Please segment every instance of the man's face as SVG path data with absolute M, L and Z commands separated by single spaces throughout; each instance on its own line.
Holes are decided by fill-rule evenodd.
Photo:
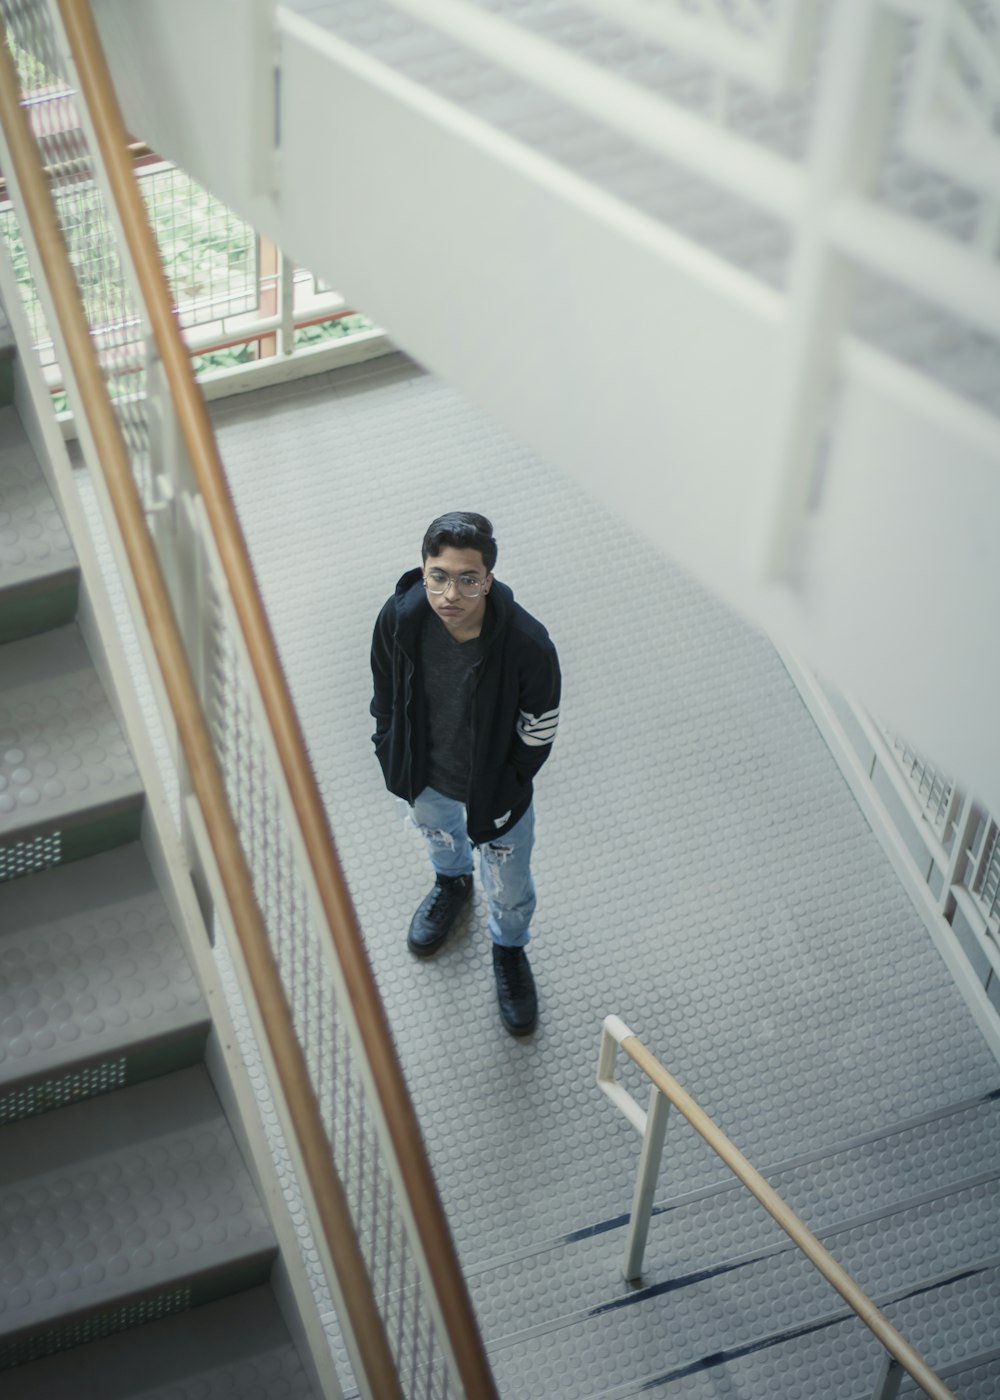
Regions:
M 455 635 L 470 635 L 478 633 L 481 627 L 492 575 L 487 574 L 480 551 L 445 546 L 437 556 L 429 557 L 422 564 L 428 602 L 448 629 Z M 463 591 L 468 592 L 473 582 L 480 584 L 478 596 L 471 598 L 463 596 Z M 443 592 L 432 591 L 443 587 Z

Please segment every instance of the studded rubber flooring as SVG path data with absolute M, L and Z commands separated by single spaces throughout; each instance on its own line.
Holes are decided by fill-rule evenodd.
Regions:
M 7 644 L 4 655 L 4 703 L 0 707 L 0 837 L 11 843 L 21 831 L 42 823 L 57 824 L 99 804 L 110 806 L 140 799 L 141 787 L 131 758 L 112 709 L 89 658 L 79 627 L 72 624 L 53 632 Z
M 593 1084 L 602 1016 L 619 1013 L 902 1325 L 924 1336 L 929 1361 L 943 1367 L 974 1360 L 962 1396 L 995 1394 L 1000 1207 L 994 1168 L 1000 1139 L 999 1071 L 770 644 L 442 384 L 397 356 L 212 406 L 220 445 L 503 1396 L 795 1396 L 814 1392 L 817 1366 L 844 1400 L 870 1393 L 877 1352 L 833 1295 L 812 1279 L 688 1128 L 672 1123 L 641 1289 L 622 1284 L 619 1266 L 639 1139 Z M 418 562 L 421 532 L 436 513 L 472 507 L 492 517 L 501 549 L 496 573 L 549 628 L 564 664 L 563 724 L 554 752 L 537 785 L 539 907 L 530 950 L 542 1001 L 539 1032 L 522 1042 L 505 1035 L 495 1011 L 483 901 L 437 959 L 417 963 L 405 949 L 406 923 L 430 881 L 419 844 L 384 789 L 370 743 L 368 646 L 373 618 L 401 571 Z
M 71 569 L 76 563 L 66 531 L 44 483 L 13 407 L 0 407 L 0 453 L 3 457 L 4 469 L 0 482 L 0 576 L 5 587 L 34 581 L 52 573 L 58 568 Z M 9 332 L 6 319 L 0 310 L 0 351 Z

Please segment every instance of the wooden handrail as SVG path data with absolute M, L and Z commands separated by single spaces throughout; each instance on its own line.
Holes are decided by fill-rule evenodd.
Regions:
M 604 1024 L 628 1056 L 709 1145 L 855 1312 L 885 1348 L 932 1400 L 956 1400 L 955 1396 L 856 1283 L 745 1157 L 653 1055 L 617 1017 L 609 1017 Z
M 457 1256 L 333 840 L 224 473 L 206 406 L 193 376 L 188 353 L 178 332 L 160 257 L 127 152 L 128 138 L 88 0 L 58 0 L 58 6 L 100 154 L 121 222 L 196 483 L 202 497 L 289 792 L 349 998 L 352 1004 L 371 1078 L 398 1163 L 405 1170 L 408 1198 L 443 1322 L 466 1395 L 475 1400 L 492 1400 L 496 1391 Z
M 340 1277 L 347 1281 L 343 1295 L 374 1394 L 404 1399 L 371 1286 L 357 1287 L 357 1281 L 368 1277 L 343 1188 L 334 1168 L 331 1150 L 262 918 L 184 650 L 132 473 L 127 450 L 93 349 L 76 280 L 60 230 L 35 143 L 19 104 L 17 75 L 5 43 L 0 43 L 0 113 L 15 178 L 29 216 L 78 391 L 78 403 L 97 448 L 197 799 L 202 808 L 254 992 L 267 1028 L 276 1068 L 306 1168 L 326 1242 Z

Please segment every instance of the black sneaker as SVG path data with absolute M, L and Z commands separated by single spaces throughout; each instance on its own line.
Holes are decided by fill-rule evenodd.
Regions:
M 519 947 L 506 947 L 493 943 L 493 965 L 500 1013 L 504 1026 L 512 1035 L 519 1036 L 530 1034 L 537 1024 L 537 998 L 533 976 L 524 949 Z
M 407 941 L 410 951 L 420 957 L 430 956 L 439 949 L 455 925 L 461 913 L 472 897 L 473 885 L 472 875 L 450 877 L 438 874 L 434 886 L 415 911 L 410 924 Z

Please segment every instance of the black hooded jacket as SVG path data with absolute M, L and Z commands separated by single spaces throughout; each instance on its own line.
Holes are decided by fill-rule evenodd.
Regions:
M 549 756 L 558 723 L 561 680 L 557 653 L 544 626 L 517 604 L 509 587 L 495 580 L 488 594 L 482 630 L 482 656 L 474 669 L 471 693 L 472 769 L 466 802 L 468 835 L 477 846 L 498 838 L 517 822 L 531 802 L 533 778 Z M 419 567 L 404 574 L 376 620 L 371 655 L 375 694 L 370 707 L 376 726 L 372 739 L 389 791 L 412 803 L 427 784 L 427 704 L 420 676 L 419 653 L 421 626 L 427 602 Z

